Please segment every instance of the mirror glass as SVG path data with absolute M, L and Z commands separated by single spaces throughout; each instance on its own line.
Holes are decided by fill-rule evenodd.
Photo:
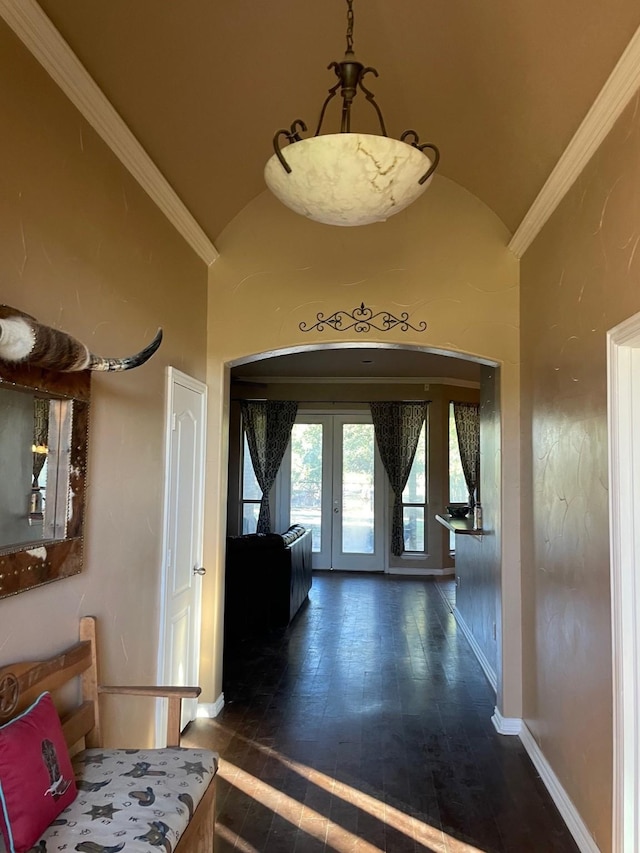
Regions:
M 82 566 L 82 546 L 89 396 L 89 373 L 61 374 L 39 369 L 8 367 L 0 362 L 0 462 L 2 473 L 0 480 L 0 598 L 79 572 Z
M 47 539 L 64 539 L 67 527 L 67 501 L 70 452 L 72 401 L 52 398 L 26 391 L 3 388 L 0 392 L 0 453 L 3 474 L 0 480 L 0 548 Z

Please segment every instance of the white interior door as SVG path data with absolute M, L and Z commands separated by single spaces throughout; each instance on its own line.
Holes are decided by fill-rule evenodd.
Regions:
M 608 365 L 608 439 L 609 461 L 609 503 L 613 673 L 613 838 L 611 848 L 618 853 L 634 853 L 640 849 L 640 586 L 638 582 L 638 566 L 640 562 L 640 526 L 637 521 L 640 510 L 640 437 L 638 433 L 640 412 L 640 314 L 636 314 L 607 333 Z
M 293 428 L 291 442 L 282 468 L 283 494 L 290 523 L 297 522 L 313 530 L 313 568 L 372 571 L 384 571 L 384 485 L 381 462 L 377 449 L 370 414 L 363 413 L 347 415 L 300 415 Z
M 163 561 L 162 611 L 159 670 L 160 684 L 197 685 L 199 677 L 199 661 L 202 567 L 202 552 L 204 484 L 206 395 L 206 385 L 172 368 L 168 368 L 167 386 L 165 522 Z M 196 699 L 182 702 L 182 728 L 197 715 Z M 163 736 L 167 705 L 163 702 L 159 707 L 158 734 Z

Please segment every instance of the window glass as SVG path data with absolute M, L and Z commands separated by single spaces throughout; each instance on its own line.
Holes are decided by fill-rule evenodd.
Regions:
M 243 469 L 241 503 L 242 521 L 242 533 L 244 534 L 256 532 L 262 494 L 260 487 L 256 478 L 251 458 L 246 434 L 244 434 L 243 453 Z
M 425 550 L 425 533 L 424 528 L 425 510 L 423 506 L 405 506 L 403 508 L 403 519 L 405 550 L 412 552 L 420 552 Z
M 426 552 L 426 542 L 425 519 L 427 497 L 426 434 L 427 424 L 425 419 L 420 435 L 410 474 L 402 496 L 403 504 L 403 519 L 405 551 L 410 552 Z
M 243 478 L 242 495 L 243 501 L 250 500 L 261 500 L 262 493 L 253 469 L 247 438 L 245 433 L 244 438 L 243 461 Z
M 403 493 L 403 503 L 420 503 L 424 504 L 426 501 L 426 443 L 425 439 L 426 427 L 426 422 L 422 428 L 416 452 L 409 477 Z
M 254 533 L 256 532 L 258 519 L 259 516 L 260 504 L 258 503 L 243 502 L 242 534 Z
M 450 402 L 449 413 L 449 503 L 467 503 L 468 499 L 468 492 L 462 468 L 457 437 L 454 413 L 454 404 Z
M 291 476 L 290 519 L 291 523 L 298 523 L 312 530 L 312 548 L 314 552 L 319 552 L 321 548 L 322 469 L 323 427 L 322 423 L 297 423 L 293 426 L 291 438 Z
M 374 535 L 375 513 L 374 497 L 375 467 L 375 438 L 373 424 L 363 423 L 343 424 L 342 441 L 342 465 L 343 469 L 342 490 L 342 553 L 374 554 Z

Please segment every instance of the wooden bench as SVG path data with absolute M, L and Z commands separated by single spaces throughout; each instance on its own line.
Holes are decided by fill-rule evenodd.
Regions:
M 0 726 L 24 712 L 45 690 L 51 693 L 59 709 L 56 694 L 74 679 L 79 679 L 78 700 L 74 706 L 60 715 L 64 736 L 71 755 L 76 757 L 73 769 L 82 774 L 83 754 L 85 766 L 98 763 L 110 751 L 102 748 L 99 705 L 99 695 L 105 693 L 165 697 L 168 701 L 167 748 L 179 747 L 181 698 L 196 698 L 200 692 L 200 687 L 127 686 L 115 687 L 101 685 L 98 680 L 96 642 L 96 621 L 94 617 L 83 617 L 80 622 L 80 642 L 48 660 L 15 663 L 0 667 Z M 211 770 L 201 772 L 201 785 L 206 788 L 177 844 L 163 847 L 177 853 L 212 853 L 214 841 L 215 776 L 218 756 L 205 750 L 200 750 L 207 758 Z M 124 786 L 133 773 L 125 774 L 118 771 L 110 775 L 109 790 L 112 801 L 118 785 Z M 35 849 L 57 850 L 65 831 L 65 826 L 56 828 L 56 844 Z M 183 756 L 192 757 L 185 752 L 175 750 L 169 755 L 174 762 Z M 168 764 L 159 760 L 160 753 L 153 750 L 144 750 L 144 758 L 149 759 L 148 753 L 158 757 L 158 766 Z M 67 849 L 74 850 L 79 837 L 69 836 Z M 156 770 L 148 775 L 168 778 L 174 774 Z M 83 749 L 97 749 L 101 752 L 94 763 L 91 752 L 83 753 Z M 138 787 L 158 780 L 140 779 Z M 180 802 L 185 803 L 189 795 L 180 793 Z M 65 703 L 69 702 L 68 687 L 63 697 Z M 159 850 L 157 841 L 148 850 Z M 79 787 L 79 794 L 90 787 L 85 782 L 85 788 Z M 100 832 L 109 821 L 95 821 L 102 824 Z M 127 757 L 131 758 L 134 751 L 126 750 Z M 153 811 L 149 810 L 143 817 L 150 817 Z M 162 757 L 166 759 L 169 750 L 165 750 Z M 128 793 L 120 792 L 125 800 Z M 113 845 L 121 839 L 114 838 Z M 81 845 L 79 849 L 90 849 Z

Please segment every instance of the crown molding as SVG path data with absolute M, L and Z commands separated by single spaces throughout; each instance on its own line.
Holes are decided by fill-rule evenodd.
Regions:
M 634 35 L 589 111 L 510 241 L 509 248 L 517 258 L 521 258 L 567 193 L 640 86 L 640 27 Z
M 0 15 L 95 130 L 191 247 L 208 266 L 219 257 L 216 248 L 114 108 L 35 0 L 0 0 Z

